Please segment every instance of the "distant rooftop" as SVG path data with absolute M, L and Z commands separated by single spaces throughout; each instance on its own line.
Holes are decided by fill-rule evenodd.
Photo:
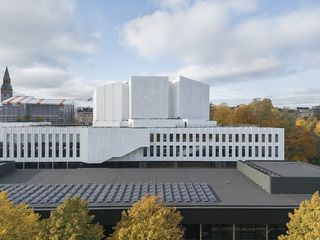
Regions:
M 25 104 L 31 104 L 50 105 L 64 105 L 73 104 L 73 100 L 69 99 L 53 99 L 37 98 L 30 96 L 14 96 L 3 101 L 3 104 L 10 104 L 14 105 Z

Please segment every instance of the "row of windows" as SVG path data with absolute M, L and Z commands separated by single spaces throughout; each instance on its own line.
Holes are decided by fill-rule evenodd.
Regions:
M 201 134 L 184 133 L 182 134 L 178 133 L 174 134 L 172 133 L 168 134 L 152 133 L 150 135 L 150 142 L 166 142 L 169 140 L 169 142 L 200 142 L 200 137 L 202 142 L 230 142 L 259 142 L 259 140 L 262 142 L 266 142 L 266 141 L 271 143 L 274 138 L 274 143 L 279 141 L 279 134 L 210 134 L 205 133 Z M 162 135 L 162 140 L 161 138 Z M 169 139 L 168 138 L 169 135 Z
M 4 155 L 4 142 L 0 141 L 0 158 L 6 157 L 7 158 L 40 158 L 50 158 L 54 157 L 57 158 L 61 157 L 64 158 L 69 157 L 71 158 L 76 157 L 80 157 L 80 134 L 32 134 L 6 134 L 6 138 L 5 142 L 6 146 L 5 153 Z M 18 145 L 20 146 L 19 151 L 18 150 Z M 14 139 L 10 139 L 11 136 Z M 73 146 L 75 141 L 75 147 Z M 69 147 L 67 152 L 67 146 Z
M 277 146 L 274 147 L 270 146 L 262 146 L 259 150 L 259 146 L 235 146 L 233 150 L 233 146 L 215 146 L 215 148 L 212 146 L 208 146 L 208 148 L 205 146 L 161 146 L 150 146 L 150 148 L 145 147 L 143 150 L 143 156 L 146 157 L 148 156 L 153 157 L 250 157 L 257 157 L 255 158 L 263 157 L 261 158 L 267 157 L 271 158 L 272 157 L 279 158 L 279 147 Z M 147 153 L 149 148 L 149 154 Z M 273 149 L 274 151 L 274 157 L 273 154 Z M 175 152 L 173 151 L 175 147 Z

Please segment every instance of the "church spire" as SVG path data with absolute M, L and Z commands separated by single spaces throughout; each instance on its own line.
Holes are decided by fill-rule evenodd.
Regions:
M 3 80 L 9 80 L 10 81 L 11 80 L 10 77 L 7 65 L 5 71 L 4 75 Z
M 6 66 L 5 72 L 3 78 L 3 82 L 1 88 L 1 102 L 13 96 L 13 90 L 11 84 L 11 80 L 8 69 Z

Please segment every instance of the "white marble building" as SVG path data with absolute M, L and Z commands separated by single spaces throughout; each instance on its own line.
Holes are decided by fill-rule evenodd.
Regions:
M 215 122 L 209 121 L 209 85 L 182 77 L 170 82 L 168 77 L 142 77 L 134 76 L 127 82 L 112 82 L 97 87 L 94 93 L 94 118 L 92 127 L 61 126 L 21 124 L 0 125 L 0 161 L 13 160 L 17 162 L 69 162 L 102 163 L 108 161 L 137 162 L 160 161 L 197 161 L 201 162 L 216 161 L 221 161 L 225 162 L 241 160 L 284 160 L 284 129 L 276 128 L 263 128 L 250 126 L 244 127 L 217 127 Z

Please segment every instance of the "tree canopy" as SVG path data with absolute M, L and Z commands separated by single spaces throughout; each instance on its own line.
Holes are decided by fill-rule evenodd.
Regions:
M 170 208 L 165 206 L 158 196 L 151 196 L 146 196 L 134 204 L 131 209 L 122 212 L 122 217 L 121 219 L 114 228 L 114 233 L 110 236 L 109 240 L 159 240 L 157 239 L 166 240 L 178 240 L 183 238 L 183 231 L 180 225 L 183 216 L 174 208 Z
M 290 222 L 287 225 L 288 231 L 287 229 L 286 235 L 279 236 L 279 240 L 313 240 L 320 239 L 320 199 L 319 192 L 315 192 L 310 200 L 306 200 L 301 203 L 299 208 L 294 210 L 294 213 L 289 213 Z

